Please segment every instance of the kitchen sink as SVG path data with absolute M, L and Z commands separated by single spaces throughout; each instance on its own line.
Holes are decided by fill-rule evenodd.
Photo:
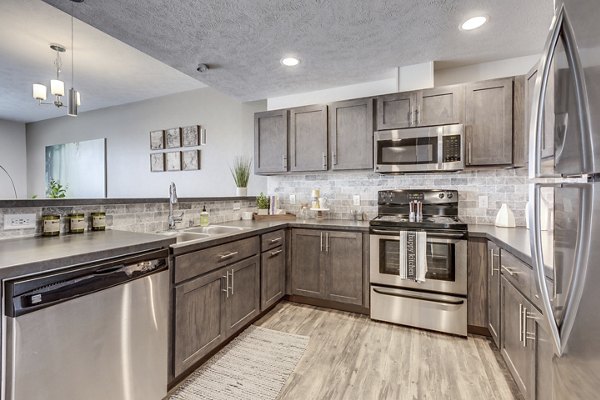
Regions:
M 213 225 L 211 226 L 201 227 L 197 227 L 186 229 L 185 232 L 205 234 L 212 235 L 221 235 L 226 234 L 237 233 L 242 231 L 247 228 L 240 227 L 224 226 Z
M 179 232 L 176 237 L 177 239 L 177 243 L 187 242 L 189 241 L 208 238 L 212 236 L 209 234 L 202 233 L 184 232 Z

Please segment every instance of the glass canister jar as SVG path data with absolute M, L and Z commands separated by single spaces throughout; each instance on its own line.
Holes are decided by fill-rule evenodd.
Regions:
M 91 215 L 91 221 L 92 231 L 104 231 L 106 228 L 106 213 L 104 212 L 92 212 Z
M 85 219 L 85 214 L 83 213 L 72 213 L 68 215 L 69 220 L 69 233 L 84 233 L 86 224 Z
M 46 215 L 42 216 L 42 236 L 56 236 L 60 235 L 60 215 L 55 215 L 49 214 L 51 215 Z

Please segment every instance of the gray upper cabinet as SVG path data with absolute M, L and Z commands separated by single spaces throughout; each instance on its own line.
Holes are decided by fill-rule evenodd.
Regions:
M 512 165 L 513 125 L 513 78 L 504 79 L 485 81 L 467 85 L 466 92 L 466 164 L 470 166 L 503 165 Z
M 273 174 L 287 172 L 288 168 L 288 110 L 277 110 L 257 113 L 254 114 L 254 168 L 256 174 Z
M 543 121 L 542 150 L 542 158 L 550 157 L 554 155 L 554 97 L 555 93 L 554 86 L 554 74 L 549 74 L 544 107 Z M 530 125 L 533 109 L 535 85 L 538 74 L 538 64 L 526 75 L 525 96 L 525 120 L 526 132 L 530 133 Z M 529 135 L 525 135 L 528 143 Z
M 417 92 L 406 92 L 404 93 L 396 93 L 377 97 L 376 103 L 377 111 L 377 130 L 398 129 L 412 127 L 414 124 L 414 117 L 417 106 Z
M 327 156 L 328 152 L 327 145 L 327 106 L 323 105 L 313 105 L 296 108 L 290 110 L 289 132 L 290 142 L 290 171 L 318 171 L 327 170 L 328 163 Z
M 329 140 L 331 151 L 330 165 L 332 170 L 373 169 L 373 98 L 366 98 L 333 103 L 329 107 Z
M 464 85 L 453 85 L 430 89 L 417 92 L 417 106 L 415 118 L 416 126 L 430 126 L 462 123 L 464 120 L 465 94 L 465 89 Z
M 229 294 L 226 298 L 226 325 L 227 335 L 229 336 L 237 332 L 259 314 L 260 310 L 260 259 L 257 255 L 251 258 L 232 265 L 226 269 L 230 273 Z
M 500 269 L 501 261 L 500 248 L 492 242 L 488 241 L 488 270 L 487 274 L 488 288 L 488 329 L 497 347 L 500 347 L 500 327 L 501 323 L 500 312 L 500 278 L 501 274 Z
M 325 238 L 326 242 L 325 246 L 327 255 L 328 264 L 326 268 L 326 277 L 327 297 L 329 300 L 358 305 L 362 305 L 363 301 L 363 296 L 362 235 L 360 232 L 346 232 L 328 231 Z

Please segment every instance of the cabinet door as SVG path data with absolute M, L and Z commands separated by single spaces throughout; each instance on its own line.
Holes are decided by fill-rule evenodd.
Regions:
M 513 78 L 487 81 L 467 85 L 466 100 L 466 128 L 467 158 L 467 165 L 475 166 L 496 165 L 507 165 L 512 163 L 513 125 Z
M 325 298 L 324 255 L 324 240 L 325 236 L 323 232 L 319 230 L 294 229 L 292 232 L 292 294 L 317 298 Z
M 326 275 L 327 298 L 333 301 L 361 305 L 363 304 L 363 252 L 362 234 L 359 232 L 349 232 L 327 231 L 325 241 L 325 251 L 327 256 Z
M 488 267 L 487 271 L 488 291 L 488 329 L 497 347 L 500 347 L 500 324 L 501 326 L 500 312 L 500 248 L 492 242 L 488 242 Z
M 534 394 L 532 378 L 532 370 L 534 363 L 532 353 L 529 348 L 525 346 L 523 323 L 523 309 L 527 307 L 527 300 L 514 287 L 506 278 L 501 277 L 501 353 L 513 377 L 525 399 L 531 399 Z
M 464 112 L 465 90 L 464 85 L 452 85 L 425 90 L 418 92 L 418 107 L 415 118 L 418 126 L 429 126 L 464 123 Z
M 314 171 L 327 170 L 327 156 L 328 152 L 327 147 L 327 106 L 317 105 L 310 105 L 312 106 L 301 107 L 290 110 L 290 171 Z
M 545 100 L 545 107 L 543 119 L 542 154 L 542 158 L 550 157 L 554 155 L 554 95 L 554 75 L 552 72 L 548 78 L 548 84 L 546 89 L 547 93 Z M 525 109 L 526 139 L 528 143 L 532 115 L 534 111 L 534 93 L 535 85 L 538 74 L 538 64 L 526 75 L 525 98 Z
M 288 110 L 277 110 L 264 112 L 254 114 L 254 165 L 256 174 L 269 174 L 286 172 L 288 169 Z
M 553 365 L 554 349 L 551 334 L 547 331 L 544 323 L 542 314 L 535 309 L 530 309 L 527 320 L 527 337 L 528 345 L 535 358 L 534 365 L 532 370 L 533 376 L 532 381 L 535 386 L 535 395 L 530 399 L 545 400 L 552 400 L 554 396 L 554 392 L 552 383 L 553 379 Z
M 468 263 L 467 290 L 468 294 L 467 311 L 468 326 L 486 329 L 488 325 L 487 314 L 488 316 L 487 291 L 487 240 L 476 238 L 471 238 L 468 242 Z
M 367 98 L 334 103 L 329 106 L 329 129 L 331 152 L 331 169 L 336 170 L 361 169 L 373 169 L 373 98 Z
M 259 256 L 256 256 L 225 268 L 230 273 L 229 282 L 230 290 L 229 295 L 226 299 L 226 324 L 227 336 L 230 336 L 242 328 L 260 313 L 260 279 Z
M 285 261 L 286 259 L 285 246 L 283 245 L 276 248 L 263 252 L 261 262 L 261 311 L 276 303 L 280 299 L 285 295 Z
M 221 269 L 175 287 L 175 301 L 174 306 L 175 312 L 174 343 L 174 376 L 178 376 L 196 362 L 206 355 L 224 340 L 226 336 L 224 323 L 226 282 L 225 277 L 225 269 Z
M 377 97 L 377 130 L 383 130 L 405 128 L 414 126 L 417 97 L 415 92 L 405 92 L 386 95 Z

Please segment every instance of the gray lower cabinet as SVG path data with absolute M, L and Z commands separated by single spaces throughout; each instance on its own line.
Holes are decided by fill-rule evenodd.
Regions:
M 295 172 L 306 171 L 322 171 L 328 169 L 327 126 L 327 106 L 323 105 L 312 105 L 308 106 L 295 108 L 290 110 L 289 130 L 290 170 Z
M 467 321 L 468 327 L 471 331 L 476 333 L 487 329 L 488 323 L 488 309 L 487 270 L 488 267 L 487 262 L 487 240 L 480 238 L 470 238 L 468 241 L 468 258 L 467 290 L 468 294 Z
M 552 382 L 554 349 L 551 335 L 547 330 L 546 326 L 543 321 L 543 317 L 541 313 L 535 309 L 531 309 L 531 315 L 527 320 L 526 327 L 528 344 L 533 354 L 533 363 L 534 365 L 532 381 L 535 386 L 535 400 L 553 400 L 553 388 L 550 382 Z
M 479 82 L 467 85 L 466 91 L 465 120 L 466 152 L 466 165 L 471 166 L 502 165 L 512 165 L 513 147 L 513 78 L 502 79 Z
M 330 164 L 332 170 L 373 169 L 373 152 L 369 150 L 373 149 L 373 97 L 353 100 L 337 102 L 329 105 L 329 122 Z
M 363 247 L 362 236 L 361 232 L 327 231 L 304 229 L 293 229 L 292 234 L 292 294 L 350 304 L 363 305 Z
M 275 110 L 273 111 L 254 113 L 254 169 L 256 174 L 272 174 L 288 172 L 288 110 Z
M 416 126 L 430 126 L 463 123 L 465 110 L 465 85 L 452 85 L 423 90 L 418 92 L 418 106 L 415 117 L 416 122 Z
M 500 256 L 501 258 L 500 248 L 492 242 L 488 240 L 488 267 L 487 271 L 488 305 L 488 329 L 493 340 L 496 346 L 500 347 L 500 333 L 501 319 L 500 292 L 501 275 L 500 268 L 501 263 Z
M 265 251 L 261 254 L 261 311 L 278 302 L 285 294 L 286 270 L 286 256 L 285 247 L 282 242 L 278 247 Z
M 258 255 L 251 258 L 232 265 L 226 268 L 226 272 L 230 272 L 229 279 L 229 292 L 226 296 L 226 308 L 225 313 L 227 336 L 233 335 L 260 313 L 260 259 Z

